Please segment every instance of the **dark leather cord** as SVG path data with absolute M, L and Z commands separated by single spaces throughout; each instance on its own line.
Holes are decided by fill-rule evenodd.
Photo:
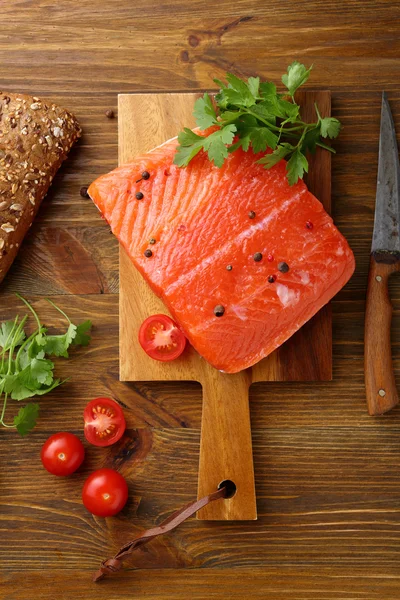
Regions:
M 136 538 L 123 546 L 120 549 L 113 557 L 103 561 L 99 570 L 94 573 L 92 581 L 96 582 L 102 579 L 108 574 L 112 574 L 118 572 L 122 566 L 122 561 L 133 553 L 136 549 L 152 540 L 158 536 L 169 532 L 175 528 L 202 508 L 211 502 L 226 497 L 226 488 L 224 486 L 215 492 L 196 501 L 189 504 L 172 514 L 158 526 L 145 531 Z

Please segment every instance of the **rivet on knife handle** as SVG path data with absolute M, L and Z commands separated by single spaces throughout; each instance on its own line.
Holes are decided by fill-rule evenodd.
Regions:
M 392 307 L 389 296 L 388 285 L 389 276 L 394 272 L 400 270 L 400 262 L 389 264 L 377 262 L 375 258 L 371 256 L 367 296 L 365 322 L 365 381 L 368 411 L 370 415 L 378 415 L 387 412 L 399 402 L 394 375 L 391 351 L 391 338 L 390 334 L 392 314 Z

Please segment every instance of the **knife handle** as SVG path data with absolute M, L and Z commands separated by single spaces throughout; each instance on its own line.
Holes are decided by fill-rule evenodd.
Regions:
M 366 393 L 368 410 L 370 415 L 379 415 L 388 411 L 399 403 L 394 374 L 391 350 L 391 332 L 392 306 L 389 295 L 388 282 L 391 274 L 400 270 L 400 265 L 398 261 L 391 264 L 378 262 L 372 254 L 371 257 L 366 303 L 364 349 L 364 362 Z

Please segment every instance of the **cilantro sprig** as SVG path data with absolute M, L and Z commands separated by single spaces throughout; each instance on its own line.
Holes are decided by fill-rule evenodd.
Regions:
M 15 295 L 25 304 L 35 318 L 37 327 L 33 333 L 27 337 L 24 328 L 28 317 L 24 316 L 21 320 L 18 314 L 14 320 L 7 321 L 0 324 L 0 398 L 3 402 L 0 418 L 0 425 L 9 428 L 16 428 L 20 435 L 25 436 L 35 426 L 39 413 L 39 405 L 35 403 L 30 403 L 21 408 L 10 425 L 4 421 L 8 399 L 19 401 L 46 394 L 64 382 L 54 377 L 54 364 L 49 357 L 68 357 L 68 351 L 71 345 L 87 346 L 90 341 L 89 330 L 91 326 L 91 321 L 86 321 L 78 325 L 73 324 L 67 315 L 48 298 L 49 303 L 67 319 L 68 327 L 64 334 L 54 335 L 47 335 L 47 328 L 43 326 L 36 312 L 30 304 L 18 294 Z
M 246 152 L 251 148 L 255 153 L 266 152 L 267 148 L 273 150 L 256 161 L 268 169 L 283 159 L 287 160 L 287 176 L 290 185 L 294 185 L 308 170 L 307 153 L 315 153 L 317 145 L 333 153 L 335 149 L 323 142 L 324 138 L 336 138 L 340 131 L 341 125 L 337 118 L 329 117 L 322 118 L 316 105 L 317 122 L 307 124 L 301 119 L 300 107 L 295 101 L 294 96 L 296 92 L 309 78 L 312 68 L 295 61 L 289 67 L 281 79 L 287 91 L 279 94 L 273 82 L 260 82 L 259 77 L 251 77 L 245 81 L 230 73 L 226 75 L 227 83 L 214 79 L 220 88 L 213 101 L 207 92 L 195 102 L 194 111 L 197 126 L 203 131 L 211 127 L 218 128 L 208 136 L 199 135 L 194 131 L 186 127 L 178 136 L 179 145 L 173 162 L 183 168 L 202 150 L 206 152 L 209 158 L 217 167 L 221 167 L 229 154 L 240 147 Z

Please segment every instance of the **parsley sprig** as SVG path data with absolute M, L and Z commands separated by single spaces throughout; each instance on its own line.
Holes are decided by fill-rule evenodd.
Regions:
M 30 304 L 18 294 L 15 295 L 26 305 L 35 318 L 37 327 L 35 331 L 27 337 L 24 328 L 28 317 L 24 316 L 21 320 L 18 314 L 15 319 L 1 323 L 0 328 L 0 398 L 3 402 L 0 418 L 0 425 L 9 428 L 16 428 L 20 435 L 24 436 L 35 426 L 39 413 L 39 405 L 35 403 L 30 403 L 21 408 L 11 424 L 5 423 L 5 415 L 8 399 L 19 401 L 46 394 L 63 383 L 60 379 L 54 379 L 54 364 L 48 357 L 52 356 L 69 358 L 68 351 L 71 345 L 88 346 L 91 337 L 87 333 L 91 326 L 91 321 L 86 321 L 78 325 L 73 324 L 67 315 L 48 298 L 49 303 L 67 319 L 68 327 L 64 334 L 54 335 L 47 335 L 47 328 L 43 326 L 36 312 Z
M 195 102 L 194 111 L 197 126 L 203 131 L 213 126 L 219 128 L 206 137 L 200 135 L 186 127 L 178 136 L 179 145 L 173 162 L 181 167 L 185 167 L 202 150 L 206 151 L 209 159 L 220 168 L 229 154 L 240 147 L 247 152 L 250 146 L 255 153 L 264 152 L 269 148 L 273 150 L 257 161 L 268 169 L 275 165 L 284 157 L 287 161 L 287 176 L 290 185 L 294 185 L 308 170 L 307 152 L 314 153 L 317 145 L 331 152 L 336 152 L 332 147 L 323 142 L 323 138 L 336 138 L 342 126 L 337 119 L 332 117 L 322 118 L 316 105 L 315 107 L 318 120 L 314 123 L 305 123 L 301 118 L 300 107 L 294 100 L 295 92 L 308 80 L 312 67 L 308 68 L 296 61 L 288 67 L 287 71 L 282 77 L 282 82 L 287 89 L 286 93 L 278 93 L 275 84 L 271 82 L 260 82 L 259 77 L 249 77 L 247 82 L 230 73 L 226 75 L 227 83 L 214 79 L 220 88 L 213 101 L 207 92 Z

